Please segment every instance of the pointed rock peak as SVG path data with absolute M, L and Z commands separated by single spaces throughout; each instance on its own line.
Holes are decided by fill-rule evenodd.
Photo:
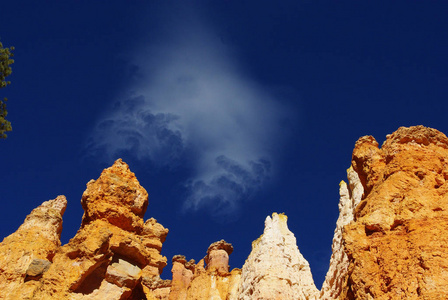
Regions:
M 56 234 L 56 237 L 50 239 L 59 240 L 62 229 L 62 217 L 66 209 L 67 205 L 67 201 L 65 196 L 61 195 L 54 199 L 46 201 L 32 211 L 26 218 L 24 222 L 20 227 L 19 230 L 28 231 L 32 228 L 40 231 L 42 235 L 46 234 L 50 236 Z
M 265 227 L 264 234 L 265 234 L 271 231 L 276 231 L 281 233 L 285 235 L 288 234 L 292 234 L 289 230 L 287 224 L 287 216 L 283 213 L 279 214 L 277 213 L 273 213 L 271 218 L 268 215 L 265 221 Z
M 59 248 L 60 244 L 60 236 L 62 229 L 62 216 L 66 208 L 67 202 L 65 196 L 59 196 L 55 199 L 46 201 L 32 211 L 26 218 L 24 222 L 17 231 L 4 238 L 0 245 L 0 299 L 31 299 L 31 297 L 25 297 L 29 289 L 26 288 L 24 282 L 39 280 L 43 273 L 47 271 L 52 259 Z
M 272 213 L 272 217 L 268 216 L 265 221 L 265 227 L 263 235 L 252 244 L 252 250 L 242 269 L 241 279 L 238 291 L 241 299 L 317 299 L 318 295 L 318 291 L 314 284 L 310 268 L 308 263 L 301 254 L 297 246 L 295 236 L 287 227 L 287 216 L 283 214 Z
M 60 194 L 57 198 L 43 202 L 37 209 L 46 210 L 53 210 L 63 216 L 67 206 L 67 201 L 65 196 L 61 195 Z
M 118 180 L 125 181 L 137 181 L 137 184 L 138 183 L 137 179 L 135 175 L 130 169 L 128 164 L 124 162 L 121 158 L 118 158 L 111 167 L 104 169 L 100 176 L 99 180 L 100 179 L 107 176 L 109 177 L 113 177 Z
M 129 231 L 141 230 L 143 226 L 143 219 L 148 203 L 148 195 L 145 189 L 141 186 L 133 172 L 131 172 L 128 165 L 119 158 L 110 168 L 105 169 L 97 180 L 92 180 L 87 184 L 87 188 L 82 197 L 81 203 L 85 212 L 83 217 L 82 226 L 83 226 L 97 219 L 104 219 L 112 224 Z

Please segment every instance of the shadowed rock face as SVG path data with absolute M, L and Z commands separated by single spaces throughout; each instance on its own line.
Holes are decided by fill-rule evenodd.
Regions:
M 4 239 L 0 246 L 0 299 L 149 299 L 153 300 L 212 299 L 218 300 L 283 299 L 448 299 L 448 185 L 448 138 L 437 130 L 420 126 L 406 128 L 402 127 L 388 137 L 381 148 L 372 136 L 364 136 L 356 142 L 351 165 L 347 171 L 348 183 L 340 182 L 339 217 L 336 224 L 329 270 L 320 293 L 314 285 L 309 265 L 298 249 L 294 235 L 287 227 L 287 216 L 275 213 L 266 219 L 264 232 L 261 237 L 252 243 L 252 251 L 242 269 L 229 270 L 229 257 L 233 250 L 232 245 L 222 240 L 211 244 L 204 257 L 197 264 L 181 255 L 173 257 L 172 280 L 161 280 L 159 276 L 166 265 L 166 258 L 161 255 L 162 245 L 169 231 L 154 219 L 142 220 L 148 205 L 148 194 L 125 163 L 119 159 L 97 179 L 89 182 L 81 200 L 84 211 L 81 227 L 68 244 L 60 246 L 62 219 L 67 203 L 64 195 L 45 202 L 31 212 L 17 231 Z

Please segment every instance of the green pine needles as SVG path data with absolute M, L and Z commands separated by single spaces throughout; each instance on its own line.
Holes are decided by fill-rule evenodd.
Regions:
M 10 84 L 10 81 L 6 81 L 6 77 L 10 75 L 12 71 L 10 65 L 14 63 L 14 60 L 10 58 L 13 57 L 13 53 L 14 47 L 4 48 L 2 43 L 0 41 L 0 88 L 3 88 Z M 8 136 L 4 133 L 12 130 L 11 123 L 6 119 L 7 113 L 6 104 L 7 98 L 2 99 L 4 100 L 0 100 L 0 139 L 4 139 Z

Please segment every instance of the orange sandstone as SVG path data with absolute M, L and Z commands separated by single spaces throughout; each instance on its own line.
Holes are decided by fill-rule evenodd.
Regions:
M 346 226 L 344 234 L 345 249 L 349 259 L 349 266 L 344 289 L 341 299 L 446 299 L 448 295 L 448 235 L 446 231 L 448 224 L 448 157 L 448 138 L 437 130 L 420 126 L 407 128 L 403 127 L 387 137 L 381 149 L 373 138 L 361 138 L 356 144 L 353 154 L 353 167 L 359 175 L 364 186 L 364 195 L 355 212 L 355 221 Z
M 340 187 L 339 217 L 336 226 L 329 269 L 321 293 L 315 288 L 308 263 L 297 248 L 295 236 L 287 227 L 286 216 L 274 214 L 266 219 L 264 234 L 253 243 L 253 249 L 242 269 L 229 270 L 229 256 L 233 250 L 232 245 L 222 240 L 210 245 L 204 258 L 197 263 L 180 255 L 173 257 L 172 280 L 161 280 L 160 275 L 166 264 L 166 258 L 160 254 L 168 231 L 154 219 L 142 220 L 148 205 L 148 195 L 128 166 L 119 159 L 97 179 L 89 182 L 81 200 L 84 211 L 80 230 L 66 245 L 61 246 L 62 219 L 67 203 L 64 195 L 45 202 L 31 212 L 17 231 L 4 239 L 0 246 L 0 299 L 141 299 L 152 300 L 215 299 L 219 300 L 282 299 L 448 299 L 448 183 L 448 138 L 437 130 L 420 126 L 406 128 L 402 127 L 388 137 L 381 148 L 372 136 L 364 136 L 356 142 L 351 165 L 347 172 L 348 184 L 341 182 Z

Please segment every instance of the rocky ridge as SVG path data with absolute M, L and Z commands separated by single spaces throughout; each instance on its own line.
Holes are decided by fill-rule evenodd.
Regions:
M 81 226 L 76 235 L 65 245 L 61 246 L 62 219 L 67 203 L 64 195 L 45 202 L 31 212 L 17 231 L 4 239 L 0 246 L 0 299 L 221 299 L 309 299 L 446 299 L 448 295 L 448 235 L 444 234 L 448 223 L 448 138 L 437 130 L 420 126 L 402 127 L 388 137 L 381 148 L 372 136 L 364 136 L 356 142 L 351 165 L 347 171 L 348 183 L 340 182 L 339 217 L 336 224 L 329 269 L 321 291 L 315 287 L 309 265 L 298 249 L 296 239 L 287 226 L 287 216 L 275 213 L 266 218 L 264 234 L 252 244 L 252 250 L 242 269 L 229 270 L 229 257 L 233 250 L 232 245 L 222 240 L 211 244 L 205 257 L 197 263 L 180 255 L 173 256 L 172 280 L 163 280 L 159 277 L 166 264 L 166 258 L 160 254 L 168 231 L 154 219 L 142 220 L 148 205 L 148 195 L 126 163 L 118 160 L 97 179 L 89 182 L 81 200 L 84 211 Z

